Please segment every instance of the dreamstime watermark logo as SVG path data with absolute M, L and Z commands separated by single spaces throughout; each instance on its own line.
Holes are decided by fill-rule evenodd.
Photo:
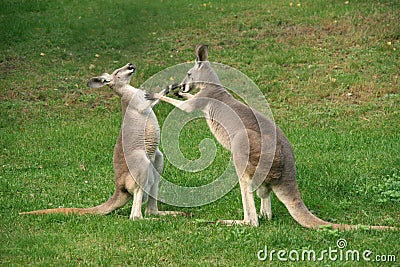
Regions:
M 160 136 L 164 157 L 173 166 L 188 173 L 201 172 L 210 167 L 216 158 L 217 148 L 214 140 L 208 138 L 198 141 L 198 146 L 191 149 L 199 149 L 200 157 L 196 159 L 187 159 L 181 151 L 180 147 L 186 145 L 184 140 L 180 140 L 180 134 L 185 126 L 200 118 L 205 118 L 204 112 L 198 110 L 188 113 L 184 112 L 177 108 L 173 108 L 163 121 Z M 167 177 L 161 176 L 157 199 L 162 202 L 175 206 L 188 207 L 201 206 L 215 201 L 228 193 L 238 182 L 238 171 L 231 159 L 224 169 L 212 182 L 199 186 L 184 186 L 173 183 Z M 272 113 L 262 92 L 250 78 L 238 70 L 222 64 L 209 62 L 211 66 L 217 74 L 223 86 L 235 96 L 261 114 L 273 121 Z M 186 63 L 170 67 L 154 75 L 139 88 L 146 92 L 161 92 L 165 87 L 174 83 L 179 83 L 184 79 L 189 69 L 193 68 L 193 63 Z M 218 107 L 220 113 L 229 114 L 229 123 L 236 122 L 236 128 L 245 129 L 244 123 L 233 108 L 215 98 L 201 99 Z M 268 149 L 265 154 L 273 158 L 275 149 L 275 128 L 266 130 L 259 122 L 256 116 L 262 134 L 266 135 L 267 130 L 270 137 Z M 134 139 L 131 135 L 132 130 L 126 130 L 122 131 L 124 152 L 129 150 L 130 146 Z M 145 122 L 135 122 L 134 126 L 131 122 L 127 122 L 127 115 L 125 115 L 124 122 L 125 127 L 140 127 L 146 132 L 151 117 Z M 260 177 L 265 177 L 266 173 L 259 173 L 255 172 L 252 185 L 254 190 L 262 181 Z M 262 162 L 264 170 L 268 171 L 273 160 L 269 158 Z M 129 114 L 129 107 L 135 108 L 136 103 L 134 97 L 131 101 L 126 114 Z M 131 173 L 136 167 L 127 160 L 129 155 L 125 155 Z M 250 150 L 249 140 L 243 145 L 244 149 Z M 147 186 L 139 182 L 140 186 L 149 194 Z M 225 128 L 226 121 L 216 121 Z
M 277 250 L 268 248 L 266 244 L 264 249 L 257 251 L 257 257 L 259 261 L 280 261 L 285 262 L 289 261 L 293 262 L 304 261 L 312 262 L 331 261 L 358 262 L 362 261 L 371 262 L 396 262 L 396 255 L 390 254 L 376 254 L 372 251 L 368 249 L 362 251 L 358 250 L 347 249 L 348 244 L 346 240 L 342 238 L 337 240 L 335 248 L 330 246 L 326 249 L 319 251 L 312 249 L 300 249 L 302 250 L 294 249 L 293 250 L 281 249 Z

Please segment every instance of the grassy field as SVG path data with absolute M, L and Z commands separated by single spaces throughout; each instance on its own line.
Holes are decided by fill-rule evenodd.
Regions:
M 273 221 L 261 220 L 260 227 L 230 227 L 205 223 L 220 219 L 241 219 L 243 214 L 238 186 L 216 202 L 201 207 L 181 208 L 160 204 L 161 209 L 178 210 L 192 213 L 194 217 L 164 217 L 157 220 L 129 221 L 130 204 L 108 216 L 18 216 L 21 211 L 55 207 L 88 207 L 104 202 L 114 191 L 112 153 L 121 123 L 120 99 L 107 88 L 87 89 L 86 82 L 89 78 L 131 62 L 139 67 L 131 84 L 138 87 L 153 75 L 168 67 L 194 59 L 194 48 L 199 41 L 210 45 L 210 60 L 237 68 L 248 76 L 259 86 L 270 105 L 276 121 L 293 144 L 297 161 L 299 188 L 305 203 L 314 214 L 328 221 L 355 224 L 400 226 L 400 92 L 399 88 L 400 52 L 400 5 L 398 1 L 321 1 L 213 1 L 209 2 L 182 0 L 172 1 L 100 1 L 76 0 L 54 1 L 2 0 L 0 14 L 1 136 L 0 179 L 0 265 L 7 266 L 258 266 L 270 264 L 278 266 L 394 266 L 400 263 L 399 231 L 375 231 L 363 230 L 344 232 L 327 229 L 315 230 L 304 229 L 292 219 L 283 205 L 273 196 Z M 319 253 L 330 248 L 337 249 L 338 239 L 345 239 L 348 245 L 341 251 L 356 250 L 360 252 L 360 262 L 326 257 L 323 261 L 280 261 L 275 253 L 272 260 L 259 261 L 256 254 L 261 250 L 313 250 Z M 223 169 L 230 155 L 217 145 L 218 156 L 211 167 L 199 173 L 185 173 L 167 162 L 163 177 L 188 185 L 195 185 L 198 179 L 213 177 Z M 188 158 L 199 156 L 196 147 L 204 137 L 212 137 L 203 120 L 197 120 L 183 130 L 180 145 Z M 172 108 L 163 102 L 155 110 L 161 125 Z M 363 261 L 361 253 L 366 250 L 372 251 L 371 262 Z

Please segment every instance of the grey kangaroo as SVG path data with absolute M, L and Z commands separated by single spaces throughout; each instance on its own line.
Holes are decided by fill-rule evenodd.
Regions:
M 40 210 L 20 213 L 21 214 L 46 214 L 50 213 L 79 214 L 98 214 L 102 215 L 107 214 L 123 206 L 133 198 L 133 203 L 130 216 L 132 220 L 143 218 L 141 209 L 143 200 L 146 200 L 148 193 L 148 200 L 145 212 L 153 215 L 180 214 L 180 212 L 170 211 L 159 211 L 157 203 L 158 186 L 164 163 L 162 154 L 158 148 L 160 133 L 158 122 L 152 108 L 159 101 L 147 101 L 144 96 L 144 91 L 135 88 L 130 85 L 131 78 L 136 69 L 134 65 L 130 63 L 118 69 L 111 74 L 105 73 L 98 77 L 91 78 L 87 83 L 90 88 L 98 88 L 107 85 L 121 97 L 122 107 L 122 117 L 124 118 L 119 135 L 114 148 L 114 154 L 113 159 L 115 184 L 116 188 L 114 194 L 104 203 L 94 207 L 88 208 L 60 208 Z M 122 139 L 126 145 L 123 146 Z M 160 93 L 165 93 L 166 89 Z
M 280 128 L 270 119 L 236 99 L 224 88 L 208 60 L 208 50 L 206 45 L 197 45 L 196 50 L 196 61 L 194 67 L 189 70 L 179 86 L 180 90 L 179 94 L 188 100 L 182 101 L 151 92 L 146 95 L 147 99 L 158 99 L 169 103 L 186 112 L 191 112 L 197 109 L 203 111 L 210 130 L 224 147 L 232 152 L 233 160 L 238 177 L 241 191 L 244 214 L 244 220 L 222 220 L 221 224 L 242 224 L 254 226 L 259 225 L 253 194 L 252 183 L 258 185 L 257 194 L 261 199 L 260 215 L 272 219 L 270 196 L 272 190 L 281 202 L 285 205 L 291 215 L 298 223 L 307 228 L 318 228 L 325 225 L 329 225 L 335 229 L 357 229 L 357 225 L 336 224 L 327 222 L 313 215 L 308 209 L 301 198 L 296 180 L 295 157 L 290 143 Z M 367 226 L 372 229 L 396 229 L 395 227 L 377 226 Z M 188 92 L 195 88 L 200 90 L 194 96 Z

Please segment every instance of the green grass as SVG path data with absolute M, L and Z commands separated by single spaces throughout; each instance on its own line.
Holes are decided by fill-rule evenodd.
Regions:
M 199 2 L 186 0 L 172 1 L 38 1 L 17 0 L 1 2 L 0 21 L 1 130 L 0 185 L 0 266 L 123 266 L 134 265 L 157 266 L 171 265 L 194 266 L 255 266 L 270 263 L 257 261 L 257 252 L 265 247 L 276 250 L 311 249 L 319 252 L 330 247 L 335 248 L 339 237 L 347 240 L 349 249 L 363 251 L 369 249 L 376 255 L 395 255 L 397 262 L 387 263 L 390 267 L 400 261 L 399 232 L 358 231 L 340 232 L 327 229 L 316 231 L 304 229 L 292 219 L 282 204 L 273 196 L 273 221 L 262 220 L 258 228 L 221 226 L 205 222 L 221 219 L 242 219 L 241 193 L 237 187 L 216 202 L 196 208 L 179 208 L 161 204 L 161 210 L 173 209 L 193 213 L 193 217 L 169 217 L 133 222 L 129 220 L 130 204 L 108 216 L 18 216 L 21 211 L 55 207 L 88 207 L 105 201 L 114 191 L 112 151 L 121 123 L 120 100 L 107 88 L 95 90 L 86 88 L 87 79 L 132 61 L 139 67 L 132 84 L 138 87 L 154 74 L 168 67 L 194 59 L 193 49 L 200 41 L 210 45 L 210 59 L 237 68 L 251 78 L 260 88 L 269 102 L 277 123 L 284 131 L 293 145 L 297 161 L 299 189 L 306 204 L 317 216 L 332 222 L 400 226 L 400 155 L 400 92 L 399 87 L 400 27 L 398 22 L 400 7 L 397 1 L 270 1 L 223 1 Z M 167 179 L 185 185 L 204 184 L 223 171 L 230 154 L 217 145 L 217 158 L 209 168 L 199 173 L 187 173 L 179 170 L 166 161 L 164 175 Z M 203 121 L 195 121 L 185 129 L 180 144 L 184 154 L 192 160 L 201 154 L 193 149 L 205 137 L 213 137 Z M 321 262 L 289 262 L 294 266 L 344 265 L 346 261 L 327 261 Z M 159 104 L 155 110 L 161 125 L 172 108 L 166 104 Z M 377 262 L 347 262 L 347 266 L 379 266 Z M 274 259 L 273 264 L 279 266 L 288 264 Z

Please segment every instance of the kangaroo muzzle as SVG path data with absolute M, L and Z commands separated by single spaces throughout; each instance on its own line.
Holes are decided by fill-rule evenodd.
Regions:
M 183 93 L 188 93 L 193 87 L 193 83 L 184 83 L 186 84 L 181 84 L 180 87 L 180 91 Z
M 136 66 L 134 64 L 130 63 L 128 63 L 128 68 L 127 66 L 128 70 L 132 70 L 134 72 L 136 70 Z

